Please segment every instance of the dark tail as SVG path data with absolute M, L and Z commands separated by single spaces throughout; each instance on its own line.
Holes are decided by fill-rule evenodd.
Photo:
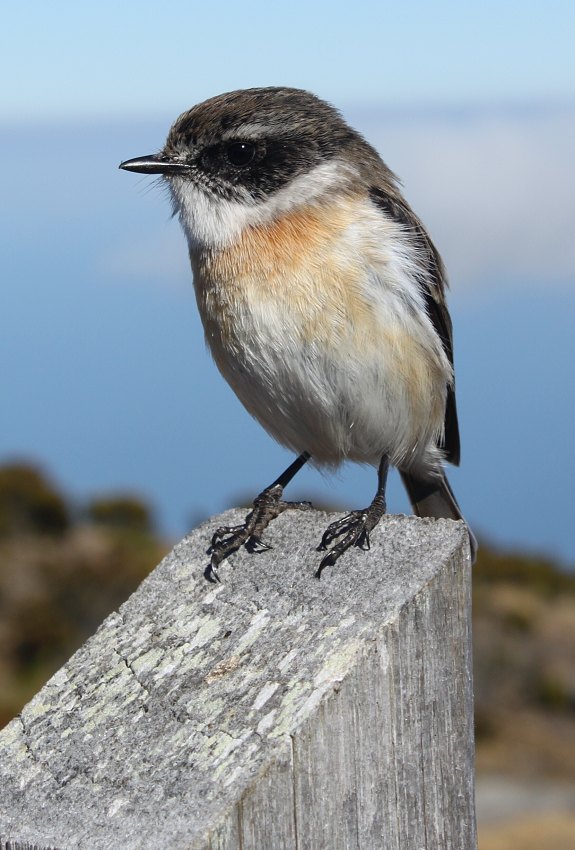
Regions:
M 401 472 L 401 477 L 406 488 L 414 513 L 420 517 L 446 518 L 456 520 L 464 520 L 457 502 L 445 475 L 427 479 L 419 479 L 406 472 Z M 476 538 L 468 527 L 469 539 L 472 563 L 475 563 L 478 546 Z

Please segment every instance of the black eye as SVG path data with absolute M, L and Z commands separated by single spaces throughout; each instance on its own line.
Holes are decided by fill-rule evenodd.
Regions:
M 232 165 L 240 167 L 248 165 L 255 158 L 256 148 L 255 144 L 248 142 L 233 142 L 228 145 L 226 149 L 227 158 Z

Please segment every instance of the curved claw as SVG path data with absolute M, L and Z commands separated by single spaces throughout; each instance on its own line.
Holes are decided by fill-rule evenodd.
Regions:
M 257 535 L 252 535 L 244 544 L 247 551 L 251 553 L 258 553 L 272 550 L 274 548 L 272 546 L 267 544 L 263 541 Z
M 314 575 L 318 579 L 320 579 L 323 569 L 329 566 L 332 566 L 336 563 L 338 555 L 336 553 L 334 549 L 322 559 Z
M 364 551 L 370 551 L 370 541 L 369 534 L 366 529 L 363 529 L 355 543 L 355 546 L 362 549 Z
M 206 567 L 203 574 L 207 581 L 211 583 L 221 583 L 216 567 L 214 563 L 210 562 Z

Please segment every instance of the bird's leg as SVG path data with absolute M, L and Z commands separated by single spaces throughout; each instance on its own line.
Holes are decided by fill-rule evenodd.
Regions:
M 326 566 L 332 566 L 344 552 L 352 546 L 357 546 L 365 550 L 370 548 L 369 534 L 386 512 L 386 505 L 385 494 L 389 463 L 388 457 L 384 455 L 381 460 L 378 470 L 378 487 L 374 498 L 368 508 L 354 511 L 329 525 L 322 538 L 318 551 L 325 551 L 337 538 L 343 538 L 334 545 L 322 560 L 316 573 L 318 579 Z
M 246 518 L 244 523 L 236 526 L 222 526 L 214 532 L 209 550 L 211 561 L 205 572 L 206 577 L 211 580 L 218 580 L 217 569 L 220 563 L 244 544 L 249 552 L 264 551 L 271 548 L 260 538 L 270 522 L 287 509 L 309 510 L 312 506 L 310 502 L 287 502 L 282 499 L 283 491 L 285 487 L 310 458 L 308 452 L 303 452 L 272 484 L 264 489 L 254 500 L 252 509 Z

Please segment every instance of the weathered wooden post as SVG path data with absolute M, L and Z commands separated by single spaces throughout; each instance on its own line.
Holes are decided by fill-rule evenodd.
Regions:
M 314 549 L 328 518 L 320 513 L 283 514 L 268 531 L 273 550 L 256 556 L 241 552 L 222 568 L 222 585 L 209 585 L 202 576 L 210 527 L 239 520 L 240 512 L 231 512 L 201 528 L 177 546 L 146 581 L 48 683 L 0 735 L 0 845 L 1 849 L 140 850 L 150 847 L 189 850 L 468 850 L 476 848 L 473 783 L 472 691 L 470 641 L 470 568 L 465 527 L 459 523 L 390 516 L 374 531 L 371 552 L 352 551 L 318 581 L 313 574 L 318 559 Z

